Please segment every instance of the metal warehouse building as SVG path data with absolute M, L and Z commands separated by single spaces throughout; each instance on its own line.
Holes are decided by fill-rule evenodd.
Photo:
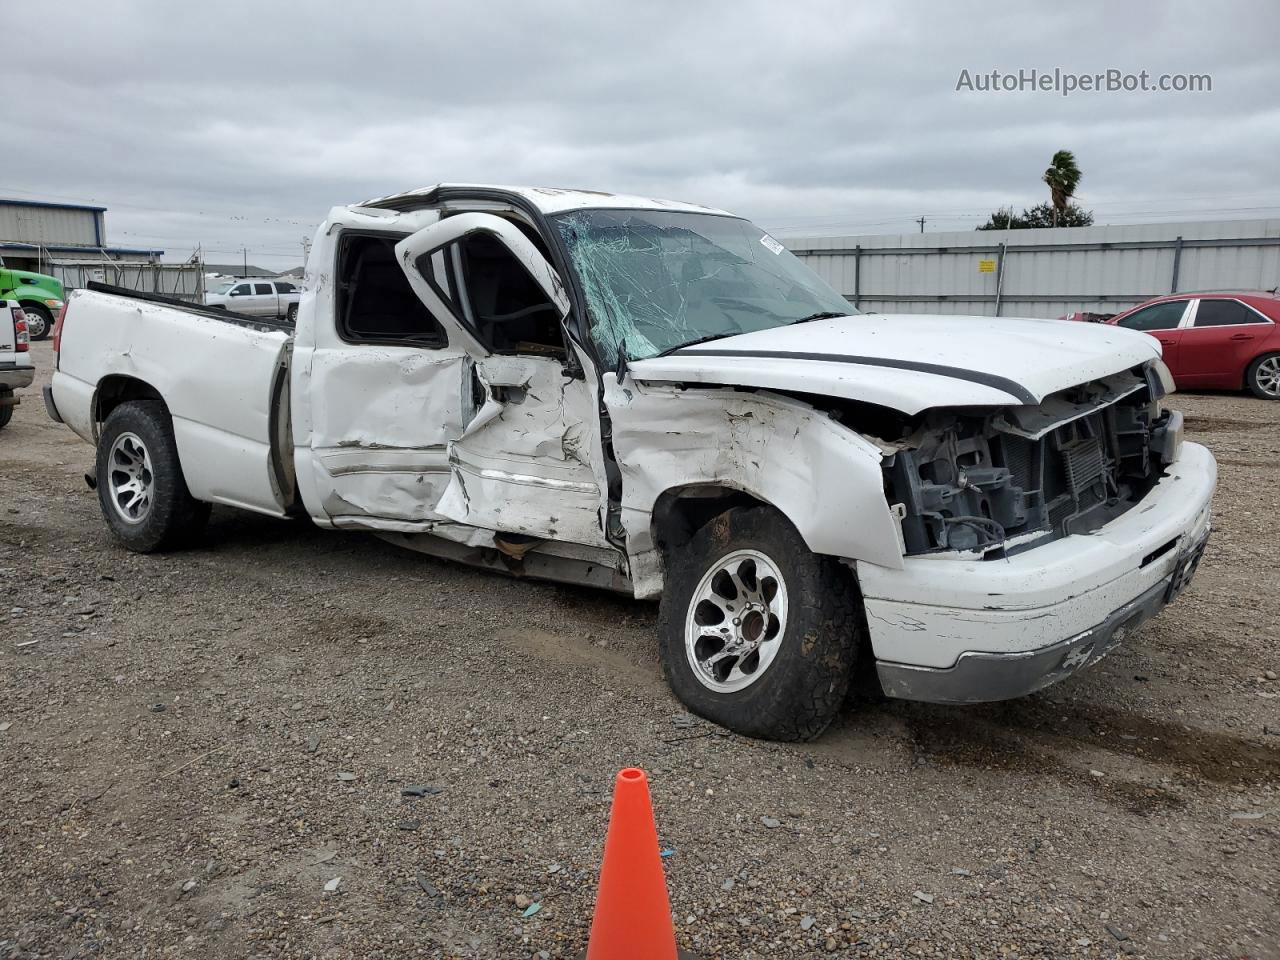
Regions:
M 164 293 L 198 301 L 203 297 L 203 270 L 198 262 L 181 264 L 161 263 L 164 250 L 115 246 L 107 241 L 105 219 L 106 208 L 94 205 L 0 198 L 0 254 L 6 266 L 56 276 L 69 289 L 83 286 L 93 279 L 142 291 Z
M 1173 292 L 1218 289 L 1270 290 L 1280 286 L 1280 220 L 1240 220 L 997 231 L 975 231 L 785 239 L 784 243 L 861 310 L 879 312 L 964 314 L 1053 317 L 1076 311 L 1116 313 L 1152 297 Z
M 68 259 L 87 261 L 122 260 L 159 262 L 164 250 L 126 248 L 109 245 L 106 240 L 105 207 L 88 205 L 9 199 L 0 199 L 0 254 L 10 266 L 46 273 L 51 262 Z

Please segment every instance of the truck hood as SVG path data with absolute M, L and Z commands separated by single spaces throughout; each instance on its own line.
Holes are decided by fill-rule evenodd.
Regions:
M 826 395 L 878 404 L 910 414 L 937 407 L 1038 404 L 1049 394 L 1137 366 L 1160 356 L 1159 341 L 1142 333 L 1112 326 L 1053 320 L 968 316 L 864 314 L 811 322 L 742 334 L 679 349 L 668 355 L 631 362 L 628 369 L 636 380 L 727 385 Z

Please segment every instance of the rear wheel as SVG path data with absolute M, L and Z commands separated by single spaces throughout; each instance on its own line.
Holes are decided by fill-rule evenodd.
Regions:
M 671 555 L 661 605 L 660 642 L 664 671 L 675 693 L 689 709 L 719 724 L 749 736 L 792 741 L 812 739 L 822 733 L 838 713 L 848 689 L 858 647 L 858 598 L 852 574 L 830 558 L 813 554 L 788 520 L 770 507 L 734 508 L 712 520 Z
M 46 339 L 52 331 L 53 325 L 53 317 L 51 313 L 45 306 L 34 303 L 22 303 L 21 308 L 25 314 L 27 319 L 29 338 L 34 341 Z
M 286 314 L 286 321 L 292 324 L 296 324 L 298 309 L 298 304 L 295 303 L 288 306 Z
M 13 397 L 13 392 L 11 388 L 5 387 L 0 387 L 0 428 L 6 426 L 12 419 L 14 407 L 11 403 L 7 403 L 4 401 L 11 401 Z
M 1280 354 L 1272 353 L 1255 359 L 1250 365 L 1246 373 L 1246 386 L 1254 395 L 1264 399 L 1276 400 L 1280 398 Z
M 106 420 L 98 443 L 97 490 L 103 515 L 114 536 L 130 549 L 140 553 L 168 549 L 191 543 L 203 529 L 209 517 L 210 505 L 193 499 L 187 487 L 178 456 L 170 417 L 163 404 L 155 400 L 127 401 L 113 410 Z

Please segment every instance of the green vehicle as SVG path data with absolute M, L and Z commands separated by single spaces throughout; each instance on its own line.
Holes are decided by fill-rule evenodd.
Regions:
M 17 300 L 26 315 L 31 340 L 45 339 L 52 331 L 56 316 L 63 306 L 65 295 L 63 283 L 54 277 L 29 271 L 7 268 L 0 259 L 0 300 Z

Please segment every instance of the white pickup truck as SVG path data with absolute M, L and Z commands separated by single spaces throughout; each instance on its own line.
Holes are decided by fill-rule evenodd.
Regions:
M 34 367 L 29 348 L 29 339 L 28 321 L 19 301 L 0 299 L 0 428 L 6 426 L 12 418 L 14 408 L 22 401 L 15 393 L 16 389 L 29 386 L 34 378 Z
M 74 292 L 64 317 L 48 405 L 51 414 L 98 448 L 94 481 L 107 524 L 125 545 L 140 552 L 176 546 L 197 535 L 214 502 L 281 517 L 304 514 L 321 527 L 372 531 L 409 548 L 494 569 L 661 598 L 660 658 L 674 691 L 693 711 L 749 735 L 796 740 L 818 735 L 837 713 L 860 659 L 890 696 L 957 704 L 1025 695 L 1092 663 L 1182 591 L 1195 570 L 1207 536 L 1217 465 L 1206 448 L 1182 441 L 1181 415 L 1161 408 L 1171 382 L 1152 337 L 1119 328 L 1046 320 L 860 314 L 773 238 L 742 218 L 693 205 L 575 190 L 442 185 L 333 209 L 315 239 L 295 329 L 99 289 Z

